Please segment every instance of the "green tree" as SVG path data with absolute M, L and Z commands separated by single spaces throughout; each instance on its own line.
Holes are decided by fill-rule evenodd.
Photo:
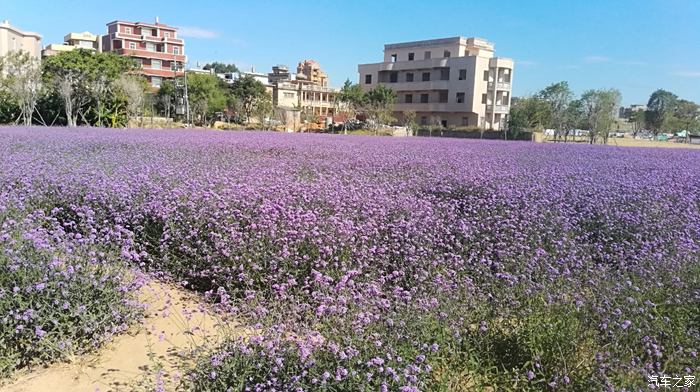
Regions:
M 536 96 L 532 97 L 520 98 L 513 98 L 509 119 L 509 125 L 510 131 L 535 130 L 542 130 L 550 120 L 551 114 L 549 105 L 543 100 Z
M 639 132 L 645 128 L 646 124 L 646 112 L 643 110 L 635 110 L 637 111 L 630 112 L 628 117 L 628 121 L 632 124 L 633 130 L 633 136 L 636 137 Z
M 21 120 L 23 125 L 28 126 L 32 125 L 33 119 L 40 96 L 43 94 L 43 88 L 40 61 L 23 51 L 12 51 L 6 56 L 0 59 L 0 85 L 4 93 L 5 99 L 18 109 L 19 114 L 17 120 Z
M 573 96 L 568 84 L 565 80 L 547 87 L 538 93 L 537 97 L 547 103 L 549 107 L 549 113 L 548 120 L 545 126 L 554 129 L 555 133 L 555 139 L 568 136 L 569 128 L 567 122 L 569 106 Z
M 174 81 L 169 79 L 163 81 L 155 96 L 156 100 L 155 102 L 157 110 L 166 118 L 172 118 L 175 113 L 175 106 L 178 94 L 178 90 Z
M 364 106 L 366 99 L 366 95 L 359 84 L 353 84 L 348 78 L 341 89 L 337 99 L 338 111 L 345 114 L 346 119 L 343 124 L 343 130 L 346 135 L 347 133 L 347 123 L 350 118 L 355 118 L 357 114 Z
M 660 89 L 653 92 L 650 97 L 647 105 L 646 116 L 646 122 L 655 137 L 658 135 L 663 128 L 677 101 L 677 96 L 670 92 Z
M 191 73 L 187 73 L 188 92 L 189 102 L 192 114 L 200 124 L 208 124 L 213 118 L 215 113 L 223 112 L 226 106 L 226 97 L 223 83 L 217 76 L 213 75 Z
M 205 70 L 213 70 L 216 74 L 223 73 L 230 73 L 239 72 L 239 70 L 235 64 L 228 64 L 219 62 L 207 63 L 203 68 Z
M 366 112 L 372 121 L 372 125 L 376 134 L 380 125 L 387 125 L 396 120 L 392 117 L 392 106 L 397 97 L 395 91 L 382 85 L 380 85 L 366 93 Z
M 268 93 L 266 96 L 260 99 L 255 107 L 254 112 L 255 117 L 257 118 L 263 130 L 268 130 L 271 118 L 274 113 L 274 106 L 271 98 Z
M 123 74 L 114 84 L 114 92 L 115 96 L 120 98 L 124 103 L 123 107 L 125 110 L 127 118 L 126 125 L 129 126 L 129 121 L 138 118 L 140 119 L 139 126 L 143 126 L 143 116 L 144 106 L 146 99 L 147 84 L 144 78 L 138 75 L 133 75 Z
M 247 123 L 249 123 L 255 109 L 259 102 L 269 97 L 264 85 L 259 81 L 255 80 L 252 76 L 246 75 L 234 81 L 231 85 L 231 89 L 233 94 L 238 100 L 244 113 Z
M 416 115 L 416 111 L 403 111 L 404 126 L 406 129 L 407 135 L 417 136 L 416 132 L 417 130 Z
M 101 125 L 103 116 L 114 118 L 119 115 L 111 112 L 115 110 L 124 110 L 125 102 L 117 102 L 119 95 L 114 93 L 113 89 L 116 82 L 125 74 L 136 70 L 136 63 L 130 58 L 110 53 L 95 53 L 88 50 L 78 49 L 45 58 L 43 65 L 43 75 L 44 83 L 51 88 L 51 93 L 55 98 L 45 102 L 62 102 L 66 123 L 70 126 L 76 126 L 79 120 L 86 124 L 95 125 Z M 50 113 L 52 108 L 47 108 Z
M 619 91 L 614 89 L 600 90 L 587 90 L 581 95 L 582 112 L 589 130 L 589 143 L 594 144 L 597 140 L 601 140 L 605 143 L 607 143 L 609 133 L 615 121 L 621 99 L 621 95 Z
M 700 123 L 700 106 L 693 102 L 683 99 L 678 99 L 675 103 L 671 111 L 664 122 L 664 128 L 674 131 L 686 130 L 693 131 L 698 130 Z

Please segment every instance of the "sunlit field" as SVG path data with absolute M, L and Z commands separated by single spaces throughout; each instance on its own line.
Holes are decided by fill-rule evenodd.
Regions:
M 146 275 L 178 284 L 203 296 L 256 332 L 205 349 L 192 368 L 183 369 L 180 390 L 312 391 L 635 390 L 647 388 L 650 376 L 699 376 L 700 305 L 700 151 L 689 149 L 619 148 L 573 144 L 239 132 L 26 128 L 0 128 L 0 377 L 90 352 L 141 319 L 142 307 L 137 295 Z

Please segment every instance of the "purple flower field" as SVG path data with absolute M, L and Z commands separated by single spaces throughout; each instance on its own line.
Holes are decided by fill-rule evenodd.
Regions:
M 200 359 L 181 385 L 186 390 L 468 391 L 496 387 L 500 390 L 646 390 L 651 375 L 700 375 L 700 151 L 413 138 L 389 138 L 236 132 L 0 128 L 0 283 L 0 359 L 0 375 L 31 364 L 61 360 L 61 350 L 36 358 L 37 349 L 64 344 L 86 351 L 137 318 L 140 310 L 133 297 L 142 271 L 178 281 L 199 292 L 259 331 L 259 336 L 231 340 Z M 56 310 L 66 302 L 72 316 L 59 317 Z

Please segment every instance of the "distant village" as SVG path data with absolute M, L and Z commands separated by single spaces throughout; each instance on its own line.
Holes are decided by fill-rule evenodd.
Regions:
M 395 123 L 402 123 L 406 111 L 414 112 L 416 124 L 424 126 L 432 125 L 446 127 L 470 126 L 497 130 L 504 127 L 510 110 L 513 63 L 511 59 L 494 57 L 494 45 L 484 39 L 454 37 L 450 38 L 385 45 L 383 62 L 359 65 L 358 70 L 361 89 L 367 91 L 381 84 L 391 88 L 396 94 L 393 109 Z M 328 76 L 319 63 L 311 59 L 300 60 L 294 70 L 285 65 L 274 65 L 269 72 L 259 72 L 254 69 L 220 72 L 214 67 L 188 68 L 185 40 L 178 35 L 178 28 L 162 23 L 157 17 L 154 22 L 115 21 L 107 23 L 106 33 L 72 32 L 65 35 L 63 43 L 53 43 L 42 47 L 41 35 L 21 30 L 5 21 L 0 26 L 0 57 L 13 50 L 22 50 L 38 58 L 45 58 L 80 48 L 98 52 L 110 52 L 131 58 L 140 66 L 140 72 L 152 88 L 159 89 L 164 81 L 182 78 L 186 72 L 215 75 L 228 84 L 242 77 L 252 77 L 264 85 L 276 108 L 310 114 L 330 123 L 338 120 L 337 100 L 341 89 L 331 87 Z

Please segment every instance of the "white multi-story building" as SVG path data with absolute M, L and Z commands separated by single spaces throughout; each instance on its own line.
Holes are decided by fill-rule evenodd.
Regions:
M 4 56 L 13 51 L 26 51 L 31 57 L 39 58 L 41 54 L 41 36 L 37 33 L 23 31 L 11 25 L 8 20 L 0 22 L 0 56 Z
M 453 37 L 449 38 L 410 42 L 384 45 L 384 62 L 358 65 L 360 84 L 365 91 L 383 85 L 397 92 L 397 100 L 393 107 L 395 117 L 401 123 L 404 112 L 414 111 L 419 125 L 441 125 L 445 127 L 475 126 L 488 129 L 501 129 L 505 127 L 510 108 L 512 79 L 514 63 L 511 59 L 494 57 L 494 45 L 484 39 L 476 38 Z

